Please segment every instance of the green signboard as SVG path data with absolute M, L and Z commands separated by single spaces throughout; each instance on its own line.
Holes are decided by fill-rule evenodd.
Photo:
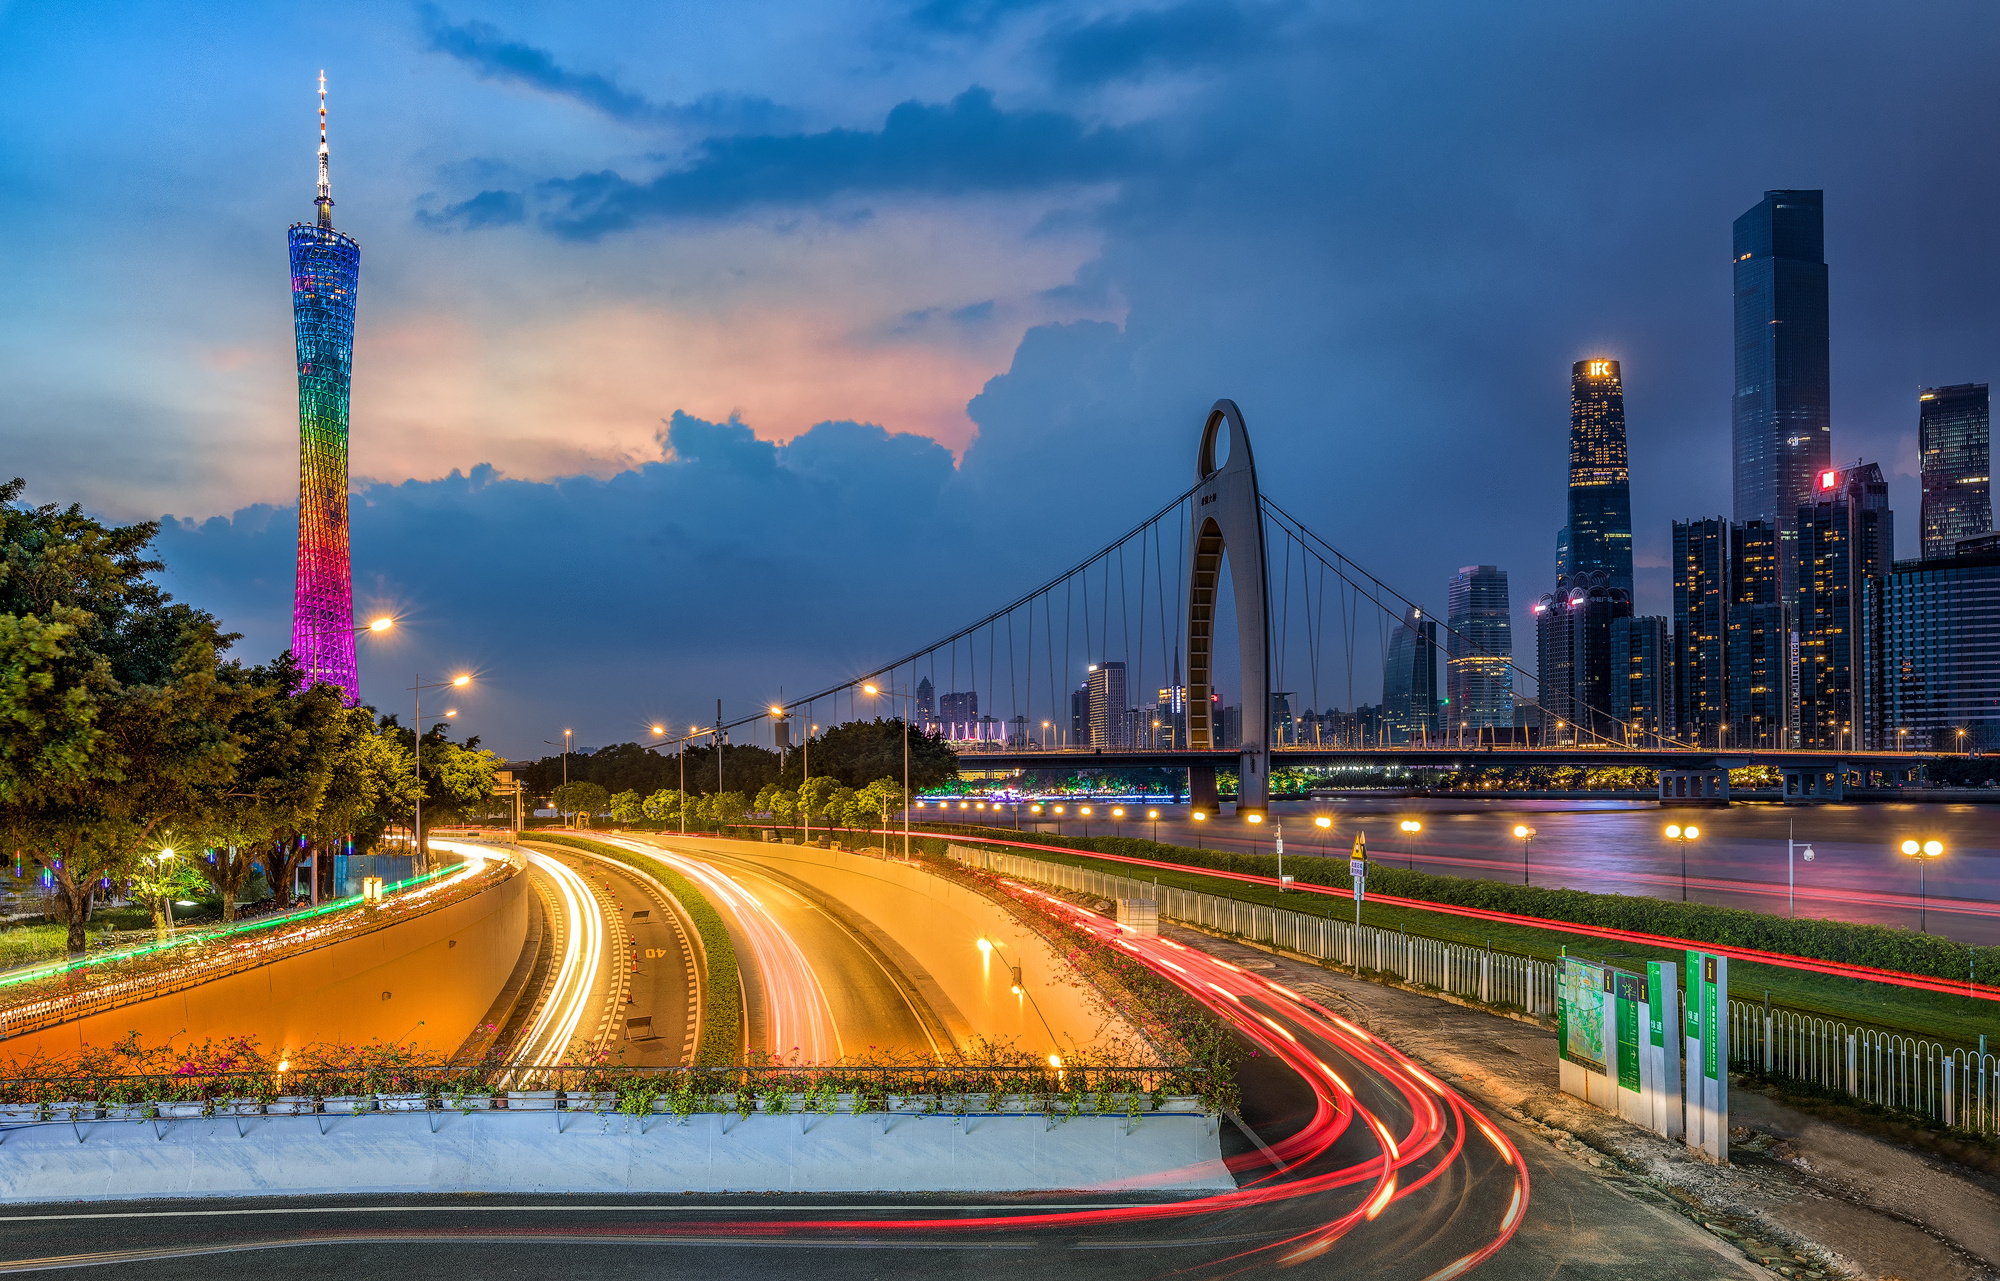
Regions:
M 1565 957 L 1562 963 L 1558 995 L 1559 1049 L 1563 1058 L 1599 1071 L 1606 1070 L 1605 1038 L 1603 1020 L 1604 967 Z
M 1645 999 L 1645 980 L 1639 975 L 1620 971 L 1615 974 L 1614 986 L 1617 1057 L 1617 1077 L 1620 1088 L 1636 1093 L 1641 1091 L 1639 1010 Z
M 1721 1068 L 1718 1058 L 1720 1043 L 1718 1025 L 1717 957 L 1701 954 L 1701 1032 L 1703 1052 L 1703 1074 L 1708 1079 L 1719 1080 Z
M 1701 1034 L 1700 1016 L 1701 970 L 1701 952 L 1690 950 L 1685 953 L 1686 980 L 1682 989 L 1686 995 L 1685 1008 L 1685 1037 L 1691 1040 L 1698 1039 Z
M 1666 1020 L 1662 1001 L 1654 1001 L 1650 1007 L 1649 1030 L 1650 1045 L 1663 1049 L 1666 1045 Z M 1647 991 L 1654 993 L 1663 993 L 1662 974 L 1662 962 L 1647 962 Z

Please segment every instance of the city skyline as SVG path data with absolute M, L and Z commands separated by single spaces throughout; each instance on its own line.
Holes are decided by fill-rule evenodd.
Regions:
M 1672 21 L 1698 57 L 1653 61 L 1635 27 L 1538 16 L 1485 31 L 1511 61 L 1439 65 L 1418 23 L 1385 17 L 1380 47 L 1363 59 L 1301 16 L 1231 8 L 1235 53 L 1192 53 L 1124 13 L 1076 22 L 1034 9 L 942 33 L 937 19 L 872 13 L 833 39 L 841 48 L 896 50 L 880 73 L 827 71 L 826 45 L 711 45 L 703 66 L 630 71 L 621 56 L 665 35 L 643 22 L 615 46 L 592 36 L 589 15 L 530 21 L 456 10 L 361 22 L 339 40 L 263 14 L 231 31 L 228 52 L 270 73 L 163 89 L 173 127 L 162 139 L 76 132 L 45 106 L 180 47 L 146 26 L 93 32 L 89 64 L 30 14 L 9 19 L 34 72 L 15 81 L 15 167 L 47 182 L 6 206 L 24 246 L 1 412 L 33 499 L 76 500 L 114 517 L 182 516 L 164 535 L 170 591 L 220 613 L 254 660 L 289 642 L 296 458 L 267 231 L 293 200 L 284 105 L 322 62 L 339 82 L 350 232 L 369 244 L 371 291 L 355 335 L 353 555 L 358 606 L 396 612 L 397 632 L 364 641 L 362 697 L 394 708 L 402 683 L 365 670 L 478 666 L 485 678 L 464 723 L 513 751 L 580 720 L 594 741 L 639 736 L 645 722 L 758 702 L 921 635 L 924 615 L 901 601 L 834 605 L 842 653 L 783 653 L 675 633 L 657 650 L 672 599 L 793 599 L 894 548 L 942 609 L 977 608 L 966 564 L 1036 565 L 1142 515 L 1116 496 L 1165 490 L 1186 465 L 1160 432 L 1225 393 L 1242 399 L 1284 470 L 1271 488 L 1438 613 L 1451 570 L 1473 560 L 1543 579 L 1549 530 L 1562 523 L 1563 364 L 1618 359 L 1626 379 L 1638 612 L 1668 612 L 1671 521 L 1729 508 L 1730 222 L 1764 190 L 1825 190 L 1835 453 L 1881 459 L 1909 540 L 1918 524 L 1914 388 L 1988 380 L 1995 261 L 1975 233 L 1989 178 L 1961 169 L 1912 198 L 1883 175 L 1979 137 L 1992 109 L 1948 75 L 1920 122 L 1897 94 L 1873 88 L 1831 114 L 1796 107 L 1856 60 L 1935 73 L 1938 47 L 1979 66 L 1981 44 L 1928 38 L 1953 20 L 1931 9 L 1887 42 L 1834 25 L 1830 46 L 1775 75 L 1735 76 L 1741 15 L 1688 9 Z M 606 610 L 606 625 L 580 637 L 498 606 L 518 582 L 570 585 Z M 1366 74 L 1366 118 L 1402 119 L 1388 71 L 1434 104 L 1387 132 L 1358 127 L 1324 90 L 1326 59 Z M 1223 202 L 1213 159 L 1167 142 L 1209 128 L 1237 138 L 1237 172 L 1271 198 Z M 1759 129 L 1667 111 L 1703 84 L 1736 83 Z M 1216 104 L 1252 87 L 1278 95 L 1286 128 L 1248 128 Z M 1475 141 L 1453 126 L 1470 82 L 1509 103 Z M 1649 67 L 1608 114 L 1591 66 Z M 155 234 L 143 256 L 105 215 L 137 200 Z M 952 138 L 972 169 L 926 168 L 924 137 Z M 1477 200 L 1432 201 L 1428 175 L 1453 169 Z M 1410 463 L 1403 422 L 1431 425 L 1427 466 Z M 102 269 L 133 306 L 98 315 Z M 1019 143 L 1044 160 L 1027 170 L 993 161 Z M 767 159 L 788 186 L 742 185 Z M 842 169 L 846 137 L 879 159 Z M 97 197 L 96 174 L 120 174 L 120 198 Z M 1526 94 L 1586 128 L 1555 127 Z M 1251 320 L 1216 332 L 1216 307 Z

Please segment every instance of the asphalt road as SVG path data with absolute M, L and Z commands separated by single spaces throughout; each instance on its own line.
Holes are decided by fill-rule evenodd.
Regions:
M 549 847 L 531 856 L 531 871 L 546 892 L 556 953 L 516 1060 L 526 1063 L 578 1061 L 604 1051 L 628 1065 L 662 1066 L 691 1062 L 698 1032 L 694 1015 L 694 971 L 685 927 L 663 895 L 642 879 L 612 863 Z
M 1688 898 L 1782 915 L 1787 912 L 1787 836 L 1814 849 L 1814 860 L 1792 862 L 1796 914 L 1916 928 L 1921 920 L 1927 929 L 1970 944 L 2000 944 L 2000 805 L 1874 803 L 1803 806 L 1743 804 L 1721 809 L 1664 809 L 1650 803 L 1577 801 L 1485 801 L 1450 798 L 1343 799 L 1329 802 L 1282 802 L 1271 807 L 1290 853 L 1345 858 L 1357 831 L 1365 833 L 1371 859 L 1447 874 L 1520 882 L 1525 852 L 1529 877 L 1538 885 L 1673 898 L 1681 895 L 1681 845 L 1663 836 L 1666 825 L 1694 823 L 1702 835 L 1686 845 Z M 1147 808 L 1159 809 L 1158 839 L 1171 843 L 1269 854 L 1274 827 L 1239 824 L 1232 807 L 1196 825 L 1187 806 L 1128 804 L 1126 822 L 1106 822 L 1113 804 L 1093 801 L 1088 834 L 1153 838 L 1156 825 L 1141 818 Z M 1921 895 L 1916 864 L 1897 852 L 1902 840 L 1942 840 L 1947 852 L 1925 865 Z M 1077 802 L 1066 802 L 1062 833 L 1084 835 Z M 1511 829 L 1524 823 L 1536 832 L 1525 850 Z M 1415 837 L 1399 830 L 1404 819 L 1423 823 Z M 1330 830 L 1314 826 L 1317 815 L 1333 819 Z
M 901 1060 L 934 1058 L 952 1046 L 945 1023 L 850 912 L 781 870 L 765 867 L 727 844 L 637 837 L 638 842 L 703 863 L 741 888 L 755 904 L 734 909 L 737 916 L 759 911 L 794 944 L 811 970 L 812 983 L 793 981 L 789 996 L 775 977 L 782 964 L 760 955 L 754 933 L 738 925 L 737 936 L 747 941 L 756 981 L 763 989 L 758 1006 L 774 1015 L 787 1000 L 821 1002 L 826 1024 L 826 1045 L 835 1057 L 862 1058 L 872 1053 Z M 783 1057 L 806 1049 L 777 1036 L 782 1019 L 768 1016 L 752 1029 L 753 1043 Z M 805 1020 L 795 1017 L 788 1025 L 801 1026 Z

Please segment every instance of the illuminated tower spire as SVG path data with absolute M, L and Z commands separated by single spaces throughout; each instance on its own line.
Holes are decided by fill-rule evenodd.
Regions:
M 316 203 L 318 210 L 318 227 L 325 229 L 332 229 L 331 210 L 333 202 L 330 194 L 329 151 L 326 129 L 327 116 L 326 105 L 326 78 L 323 68 L 319 75 L 319 110 L 318 182 Z
M 358 701 L 348 529 L 348 445 L 351 362 L 359 261 L 359 243 L 332 227 L 325 117 L 325 77 L 322 71 L 316 224 L 293 224 L 289 232 L 300 410 L 300 495 L 293 647 L 306 686 L 323 682 L 342 689 L 350 703 Z

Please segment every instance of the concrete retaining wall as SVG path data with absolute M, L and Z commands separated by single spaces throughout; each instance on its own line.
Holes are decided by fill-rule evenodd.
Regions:
M 179 1197 L 372 1192 L 657 1193 L 692 1191 L 1007 1191 L 1089 1189 L 1232 1189 L 1212 1117 L 1178 1114 L 1052 1120 L 1038 1115 L 947 1116 L 891 1115 L 697 1115 L 688 1119 L 569 1113 L 446 1112 L 324 1117 L 246 1117 L 201 1119 L 156 1123 L 124 1121 L 51 1122 L 10 1129 L 0 1144 L 0 1203 Z
M 74 1055 L 81 1045 L 106 1046 L 135 1031 L 146 1045 L 254 1035 L 267 1050 L 296 1049 L 308 1043 L 404 1040 L 444 1054 L 455 1050 L 489 1008 L 517 962 L 526 937 L 530 887 L 526 874 L 517 873 L 483 892 L 420 917 L 181 991 L 0 1041 L 0 1059 L 26 1057 L 38 1048 L 54 1055 Z
M 758 842 L 716 842 L 730 854 L 780 870 L 835 898 L 886 931 L 926 969 L 970 1026 L 983 1035 L 1049 1054 L 1120 1038 L 1141 1045 L 1125 1021 L 1110 1014 L 1043 939 L 985 896 L 909 865 L 868 855 Z M 1025 995 L 1012 994 L 1012 968 L 1019 965 Z M 978 949 L 981 937 L 996 945 L 990 953 Z

